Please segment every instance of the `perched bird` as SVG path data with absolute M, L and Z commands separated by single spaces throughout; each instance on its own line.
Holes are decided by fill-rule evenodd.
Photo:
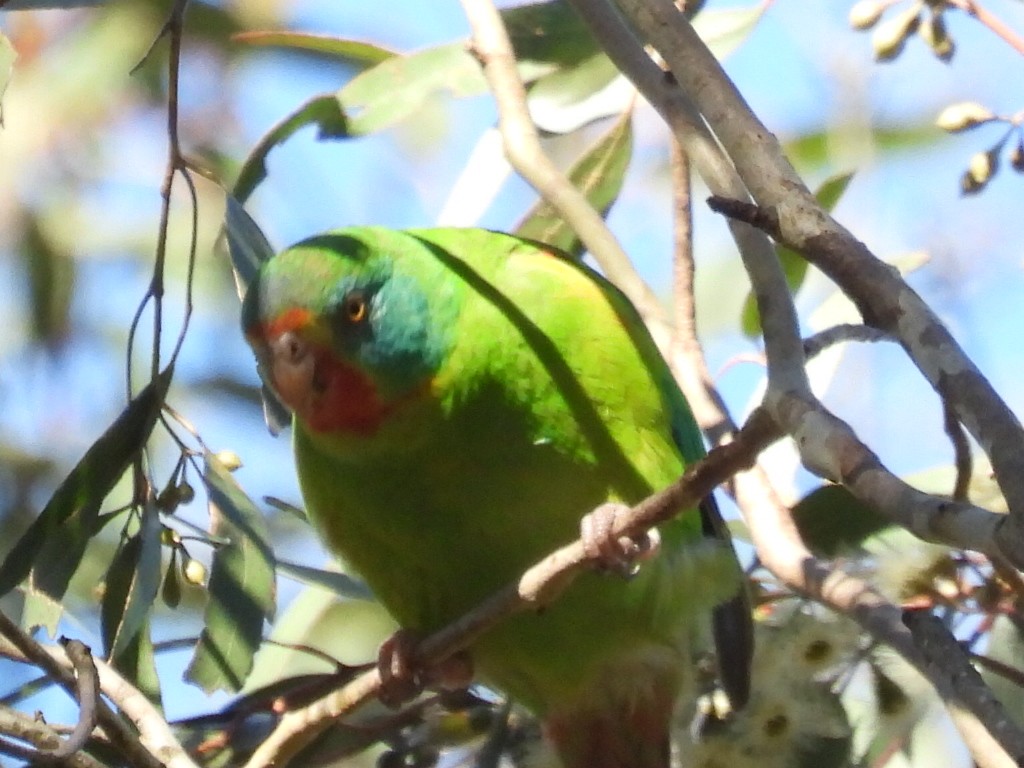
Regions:
M 298 477 L 309 515 L 328 547 L 359 572 L 401 627 L 426 634 L 459 617 L 557 547 L 579 537 L 582 516 L 607 502 L 633 503 L 674 481 L 705 450 L 687 405 L 634 308 L 616 288 L 588 268 L 536 242 L 480 229 L 391 230 L 356 226 L 313 236 L 265 262 L 244 301 L 243 326 L 267 383 L 292 413 Z M 663 768 L 669 764 L 669 728 L 676 700 L 694 692 L 694 654 L 708 648 L 714 608 L 723 602 L 742 613 L 740 570 L 731 547 L 710 535 L 708 520 L 692 509 L 660 527 L 660 549 L 628 580 L 587 571 L 550 607 L 506 620 L 472 646 L 472 660 L 484 679 L 536 713 L 566 768 Z M 745 619 L 734 610 L 718 625 L 741 627 L 728 663 L 735 691 L 741 689 L 751 649 L 742 628 Z

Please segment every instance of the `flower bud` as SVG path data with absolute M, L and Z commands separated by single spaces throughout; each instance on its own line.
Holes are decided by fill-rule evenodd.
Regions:
M 187 558 L 183 565 L 182 573 L 184 578 L 191 584 L 199 586 L 203 585 L 206 581 L 207 575 L 207 571 L 204 565 L 199 561 L 192 558 Z
M 242 467 L 243 464 L 238 454 L 231 450 L 221 450 L 215 454 L 216 460 L 226 468 L 229 472 L 233 472 Z
M 881 62 L 893 60 L 901 53 L 908 37 L 916 31 L 920 23 L 921 17 L 919 5 L 915 4 L 911 8 L 877 27 L 872 35 L 872 43 L 876 60 Z
M 851 28 L 858 30 L 865 30 L 874 26 L 881 17 L 886 7 L 886 5 L 878 0 L 859 0 L 850 10 L 848 18 Z
M 936 126 L 948 132 L 955 133 L 971 129 L 980 125 L 996 119 L 995 113 L 978 103 L 969 101 L 955 103 L 946 107 L 940 114 L 936 120 Z

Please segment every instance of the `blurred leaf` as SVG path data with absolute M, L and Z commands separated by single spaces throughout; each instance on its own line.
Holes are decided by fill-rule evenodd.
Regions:
M 620 113 L 634 100 L 635 90 L 605 54 L 598 53 L 576 64 L 564 67 L 542 77 L 528 91 L 528 103 L 531 116 L 539 128 L 550 133 L 568 133 L 594 121 Z
M 263 232 L 245 210 L 241 202 L 233 194 L 227 194 L 224 225 L 227 238 L 229 253 L 239 298 L 243 300 L 249 286 L 257 277 L 260 267 L 275 254 Z
M 9 0 L 3 6 L 4 11 L 24 10 L 57 9 L 64 9 L 95 6 L 104 4 L 105 0 Z
M 397 629 L 396 624 L 379 603 L 359 600 L 342 600 L 333 592 L 315 586 L 302 589 L 274 624 L 269 637 L 275 642 L 263 644 L 256 656 L 255 666 L 244 687 L 246 693 L 288 677 L 333 671 L 321 655 L 309 653 L 305 648 L 313 648 L 330 658 L 353 664 L 375 659 L 379 644 Z
M 107 658 L 117 661 L 145 624 L 154 605 L 161 581 L 161 539 L 162 527 L 156 506 L 148 504 L 142 508 L 140 529 L 120 547 L 107 572 L 101 611 L 101 622 Z
M 269 543 L 265 520 L 258 509 L 214 455 L 206 453 L 204 478 L 210 501 L 211 533 L 229 541 L 214 551 L 209 587 L 209 600 L 204 617 L 204 628 L 185 676 L 208 692 L 218 689 L 239 690 L 252 667 L 252 659 L 261 642 L 264 619 L 271 619 L 275 610 L 275 559 Z
M 159 377 L 140 392 L 89 450 L 57 489 L 44 509 L 6 556 L 0 568 L 0 595 L 5 594 L 33 571 L 33 588 L 44 590 L 59 600 L 63 596 L 68 581 L 80 562 L 87 542 L 96 531 L 100 506 L 149 437 L 160 411 L 173 368 L 169 366 Z M 45 547 L 60 537 L 60 546 L 52 558 L 36 558 Z
M 148 700 L 158 707 L 162 707 L 160 680 L 157 672 L 155 654 L 151 636 L 150 618 L 147 614 L 135 635 L 125 646 L 118 657 L 110 663 L 116 669 L 138 689 L 145 695 Z
M 17 58 L 17 52 L 7 37 L 0 31 L 0 126 L 2 126 L 2 99 L 13 72 L 14 63 Z
M 317 139 L 338 138 L 350 135 L 350 123 L 336 96 L 327 94 L 313 97 L 270 129 L 257 143 L 244 161 L 232 191 L 233 196 L 241 203 L 245 202 L 256 187 L 267 176 L 266 157 L 271 149 L 285 141 L 304 126 L 315 124 L 318 128 Z
M 30 583 L 23 588 L 24 602 L 21 617 L 22 627 L 30 631 L 35 628 L 40 627 L 44 628 L 50 637 L 55 637 L 58 624 L 64 611 L 62 602 L 41 591 L 32 588 Z
M 623 181 L 632 153 L 632 109 L 622 115 L 593 145 L 589 147 L 569 171 L 569 178 L 576 187 L 582 191 L 596 210 L 606 214 L 621 190 Z M 536 240 L 560 249 L 576 257 L 582 255 L 583 247 L 577 236 L 546 201 L 541 200 L 532 207 L 514 232 L 519 236 Z
M 817 488 L 798 502 L 792 511 L 794 521 L 803 539 L 812 551 L 826 557 L 833 557 L 857 548 L 869 536 L 892 525 L 890 520 L 858 500 L 842 485 L 829 484 Z
M 236 287 L 240 299 L 244 299 L 249 286 L 257 277 L 260 267 L 274 255 L 273 250 L 262 231 L 234 195 L 228 194 L 226 198 L 225 229 Z M 276 435 L 290 423 L 290 413 L 264 382 L 261 392 L 265 420 L 271 433 Z
M 375 601 L 373 594 L 363 582 L 343 573 L 310 567 L 278 559 L 277 564 L 278 572 L 293 579 L 309 586 L 317 586 L 334 593 L 338 596 L 367 601 Z
M 797 293 L 805 278 L 809 264 L 805 258 L 795 251 L 783 245 L 776 245 L 776 253 L 778 257 L 791 293 Z M 835 175 L 825 180 L 816 191 L 815 196 L 825 211 L 833 210 L 852 179 L 853 173 L 848 172 Z M 752 290 L 746 297 L 741 316 L 741 326 L 745 335 L 752 338 L 759 336 L 761 332 L 760 316 L 755 297 Z
M 26 218 L 20 244 L 19 253 L 24 262 L 29 291 L 32 333 L 35 339 L 52 347 L 58 346 L 68 332 L 70 311 L 75 275 L 75 264 L 70 253 L 61 248 L 46 234 L 37 215 L 29 213 Z
M 1017 671 L 1018 675 L 1024 678 L 1024 639 L 1020 630 L 1011 619 L 1004 615 L 998 615 L 995 619 L 988 637 L 988 644 L 984 654 L 989 658 L 1001 663 Z M 1018 725 L 1024 724 L 1024 688 L 1018 683 L 984 666 L 980 666 L 981 675 Z
M 920 123 L 909 126 L 874 127 L 870 135 L 876 149 L 886 152 L 893 152 L 907 150 L 916 150 L 936 143 L 937 135 L 933 126 L 927 123 Z M 831 144 L 835 141 L 836 129 L 832 128 L 825 131 L 817 131 L 797 137 L 785 142 L 785 152 L 795 165 L 803 170 L 823 167 L 832 160 Z
M 750 7 L 702 10 L 693 18 L 693 28 L 718 59 L 723 60 L 738 48 L 751 33 L 767 8 L 767 3 L 758 2 Z
M 237 34 L 232 37 L 234 42 L 252 46 L 277 47 L 321 54 L 355 65 L 373 65 L 397 55 L 395 51 L 367 42 L 324 35 L 287 31 L 251 31 Z
M 594 39 L 584 21 L 565 0 L 551 0 L 547 2 L 526 3 L 502 10 L 502 17 L 509 34 L 520 67 L 525 63 L 544 64 L 552 67 L 572 65 L 601 52 L 601 48 Z
M 390 58 L 356 76 L 337 93 L 337 100 L 348 117 L 347 136 L 356 136 L 376 132 L 389 127 L 412 114 L 430 99 L 441 93 L 447 92 L 456 97 L 466 97 L 480 94 L 486 91 L 486 82 L 479 64 L 462 41 L 429 48 L 403 56 Z

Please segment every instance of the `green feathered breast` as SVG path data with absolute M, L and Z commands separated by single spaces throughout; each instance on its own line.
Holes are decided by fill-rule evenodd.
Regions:
M 245 302 L 245 329 L 259 352 L 261 335 L 292 326 L 325 351 L 325 361 L 345 361 L 335 379 L 320 372 L 320 392 L 329 393 L 332 381 L 362 381 L 335 404 L 296 412 L 294 440 L 301 486 L 311 519 L 330 547 L 357 570 L 403 627 L 424 631 L 436 629 L 470 609 L 555 548 L 578 537 L 581 517 L 605 501 L 635 502 L 672 481 L 703 452 L 698 430 L 670 374 L 634 310 L 618 291 L 593 272 L 534 243 L 490 231 L 441 229 L 400 232 L 370 227 L 338 230 L 298 244 L 269 262 Z M 539 612 L 515 617 L 487 635 L 473 649 L 476 664 L 493 682 L 541 714 L 592 695 L 600 678 L 649 667 L 667 675 L 686 674 L 694 644 L 704 642 L 709 608 L 737 591 L 738 569 L 731 551 L 702 539 L 696 510 L 662 526 L 662 552 L 629 581 L 593 573 L 583 574 L 555 604 Z M 356 301 L 365 301 L 366 315 L 354 321 Z

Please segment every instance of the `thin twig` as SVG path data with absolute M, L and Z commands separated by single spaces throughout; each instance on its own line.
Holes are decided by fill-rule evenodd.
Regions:
M 491 0 L 460 0 L 472 29 L 472 50 L 480 61 L 498 107 L 500 131 L 509 163 L 560 215 L 579 237 L 610 279 L 622 290 L 646 318 L 657 318 L 664 325 L 664 312 L 657 297 L 636 271 L 628 257 L 601 217 L 585 197 L 548 158 L 541 146 L 538 134 L 528 110 L 525 89 L 519 76 L 511 44 L 500 15 Z
M 815 357 L 826 349 L 839 343 L 850 342 L 866 342 L 870 343 L 887 341 L 896 342 L 897 340 L 884 331 L 873 327 L 861 324 L 839 324 L 822 330 L 809 337 L 805 338 L 803 342 L 804 352 L 807 359 Z
M 1024 55 L 1024 39 L 1014 30 L 999 18 L 990 12 L 976 0 L 947 0 L 948 4 L 963 11 L 976 19 L 1020 54 Z
M 89 647 L 76 639 L 63 641 L 65 651 L 74 669 L 77 681 L 77 695 L 79 706 L 79 718 L 70 736 L 65 740 L 48 756 L 56 758 L 65 758 L 84 748 L 97 723 L 97 706 L 99 702 L 98 675 Z
M 954 451 L 954 465 L 956 469 L 956 477 L 951 496 L 954 500 L 963 501 L 968 500 L 968 493 L 973 471 L 973 459 L 970 444 L 966 433 L 959 421 L 953 408 L 947 403 L 943 401 L 943 427 L 952 444 Z
M 35 717 L 0 704 L 0 732 L 14 738 L 32 745 L 35 749 L 14 745 L 15 749 L 10 749 L 11 743 L 5 739 L 0 739 L 0 751 L 25 760 L 35 760 L 41 765 L 54 758 L 45 756 L 63 743 L 60 734 L 55 728 Z M 60 765 L 72 768 L 104 768 L 103 764 L 84 751 L 79 751 L 61 758 Z
M 76 696 L 77 684 L 63 649 L 43 647 L 34 640 L 4 614 L 0 611 L 0 633 L 23 657 L 43 670 L 71 695 Z M 101 699 L 96 704 L 98 721 L 114 748 L 121 752 L 132 764 L 144 768 L 163 768 L 163 763 L 140 742 L 139 738 L 115 712 Z M 102 679 L 102 664 L 97 663 L 97 670 L 100 674 L 101 689 L 106 692 Z

